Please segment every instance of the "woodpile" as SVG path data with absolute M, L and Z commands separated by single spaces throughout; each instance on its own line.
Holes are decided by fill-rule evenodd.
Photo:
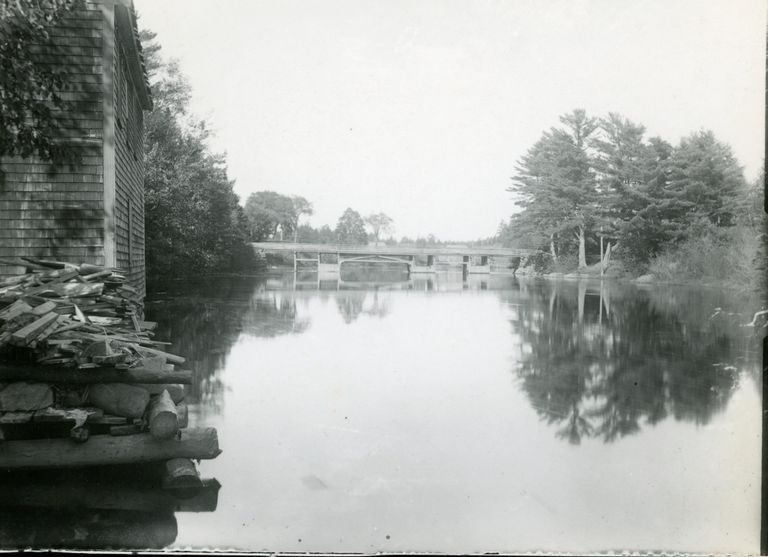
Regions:
M 155 323 L 144 321 L 141 296 L 118 270 L 91 265 L 23 258 L 28 274 L 0 280 L 0 469 L 58 468 L 185 459 L 211 459 L 220 453 L 215 429 L 187 429 L 187 410 L 184 400 L 184 386 L 192 381 L 192 371 L 176 368 L 185 362 L 184 358 L 164 351 L 165 343 L 153 340 Z

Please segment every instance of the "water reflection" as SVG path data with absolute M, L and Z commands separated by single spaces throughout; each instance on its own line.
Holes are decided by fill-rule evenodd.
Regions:
M 0 548 L 9 549 L 135 549 L 161 549 L 174 544 L 178 534 L 176 512 L 211 512 L 216 511 L 220 486 L 216 480 L 203 480 L 202 486 L 182 489 L 164 488 L 161 483 L 162 464 L 111 466 L 67 470 L 21 471 L 0 473 Z
M 399 551 L 449 552 L 562 550 L 602 551 L 610 548 L 729 551 L 754 546 L 759 502 L 753 487 L 759 479 L 759 340 L 753 329 L 743 327 L 759 302 L 725 292 L 693 288 L 639 288 L 631 284 L 551 281 L 499 276 L 438 273 L 432 275 L 339 277 L 292 273 L 261 278 L 223 280 L 151 294 L 147 317 L 160 322 L 156 336 L 191 359 L 199 403 L 190 405 L 190 422 L 217 427 L 224 454 L 202 464 L 206 472 L 226 481 L 220 504 L 213 515 L 179 514 L 177 545 L 230 547 L 254 551 L 388 552 Z M 719 533 L 725 529 L 733 534 L 725 543 Z
M 513 276 L 444 274 L 415 275 L 409 280 L 398 267 L 384 272 L 354 268 L 338 277 L 319 277 L 317 273 L 288 274 L 269 278 L 220 279 L 214 285 L 196 283 L 175 289 L 172 296 L 165 292 L 150 293 L 149 318 L 159 322 L 158 338 L 173 341 L 170 350 L 186 355 L 197 377 L 188 397 L 199 403 L 197 417 L 202 420 L 207 413 L 221 414 L 224 384 L 219 372 L 226 367 L 228 352 L 241 335 L 264 338 L 303 333 L 311 326 L 311 312 L 301 312 L 299 305 L 314 297 L 332 298 L 345 324 L 352 324 L 362 315 L 386 318 L 401 299 L 381 294 L 388 291 L 436 293 L 490 291 L 513 310 L 510 328 L 521 352 L 513 371 L 532 406 L 543 421 L 552 425 L 556 436 L 577 445 L 586 437 L 612 442 L 669 418 L 705 425 L 724 408 L 743 375 L 759 380 L 756 335 L 738 325 L 747 319 L 755 300 L 743 299 L 715 290 L 675 288 L 642 289 L 630 284 L 591 282 L 519 280 Z
M 504 299 L 517 305 L 512 327 L 520 342 L 522 356 L 515 370 L 532 405 L 544 420 L 557 426 L 557 435 L 576 445 L 585 437 L 597 437 L 610 442 L 640 431 L 643 425 L 653 426 L 668 416 L 705 426 L 716 412 L 723 410 L 742 375 L 759 376 L 756 337 L 739 332 L 739 319 L 748 314 L 748 306 L 728 318 L 712 316 L 712 308 L 735 301 L 719 291 L 668 289 L 641 290 L 625 285 L 542 281 L 533 288 L 504 293 Z

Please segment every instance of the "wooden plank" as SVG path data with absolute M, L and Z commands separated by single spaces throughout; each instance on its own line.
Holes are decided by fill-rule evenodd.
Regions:
M 54 310 L 57 306 L 56 302 L 49 301 L 44 303 L 33 308 L 30 312 L 33 315 L 42 316 Z
M 52 312 L 43 316 L 26 326 L 13 333 L 11 337 L 11 343 L 17 346 L 26 346 L 26 345 L 59 317 L 58 313 Z
M 93 435 L 85 444 L 74 444 L 68 439 L 49 439 L 4 441 L 0 455 L 0 469 L 30 469 L 65 468 L 162 461 L 174 458 L 215 459 L 220 453 L 217 434 L 214 428 L 182 430 L 179 439 L 161 440 L 155 438 L 149 433 L 119 437 L 107 435 Z
M 6 412 L 0 415 L 0 424 L 22 424 L 27 423 L 31 421 L 33 417 L 34 412 Z
M 87 424 L 100 425 L 105 425 L 114 426 L 125 425 L 129 422 L 128 418 L 106 414 L 100 415 L 102 416 L 97 415 L 91 416 L 87 419 Z
M 0 319 L 5 321 L 9 321 L 22 314 L 28 312 L 33 308 L 28 304 L 20 300 L 18 300 L 11 305 L 12 309 L 11 310 L 9 306 L 7 313 L 0 315 Z

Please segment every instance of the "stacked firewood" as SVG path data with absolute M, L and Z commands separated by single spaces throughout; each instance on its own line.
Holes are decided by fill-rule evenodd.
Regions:
M 178 458 L 213 458 L 219 453 L 215 430 L 187 430 L 183 436 L 180 431 L 187 426 L 187 411 L 184 401 L 184 385 L 191 383 L 192 372 L 176 369 L 185 359 L 162 350 L 164 343 L 153 340 L 155 323 L 144 321 L 140 294 L 126 283 L 126 277 L 116 270 L 85 264 L 25 259 L 27 274 L 0 280 L 0 442 L 5 439 L 0 452 L 0 468 L 57 466 L 56 461 L 64 455 L 67 466 L 125 463 Z M 125 437 L 122 453 L 110 452 L 114 437 Z M 72 441 L 93 450 L 71 451 Z M 158 443 L 157 440 L 173 440 L 177 443 Z

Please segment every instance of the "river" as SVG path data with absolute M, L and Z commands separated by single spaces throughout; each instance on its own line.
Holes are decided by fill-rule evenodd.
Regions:
M 488 276 L 432 275 L 410 280 L 397 273 L 320 280 L 314 275 L 219 279 L 151 291 L 146 315 L 159 323 L 156 338 L 173 342 L 169 350 L 187 356 L 196 380 L 189 388 L 190 426 L 216 426 L 223 454 L 199 465 L 203 476 L 217 478 L 222 485 L 215 513 L 177 513 L 178 535 L 173 548 L 226 548 L 254 551 L 349 552 L 402 551 L 481 552 L 645 550 L 747 553 L 759 550 L 761 411 L 759 335 L 747 324 L 754 310 L 746 296 L 713 289 Z

